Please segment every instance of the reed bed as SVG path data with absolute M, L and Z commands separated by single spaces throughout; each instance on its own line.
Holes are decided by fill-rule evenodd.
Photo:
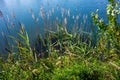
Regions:
M 61 9 L 63 18 L 62 20 L 59 20 L 59 18 L 56 18 L 56 21 L 51 24 L 50 20 L 48 19 L 47 19 L 46 15 L 49 16 L 50 14 L 45 14 L 43 7 L 40 8 L 40 13 L 41 17 L 44 21 L 43 20 L 44 28 L 44 34 L 40 34 L 38 30 L 38 32 L 34 34 L 35 38 L 31 40 L 29 37 L 34 35 L 29 34 L 25 29 L 24 25 L 17 21 L 17 23 L 19 26 L 19 31 L 16 36 L 9 35 L 9 37 L 5 37 L 4 32 L 2 36 L 6 42 L 7 46 L 6 45 L 5 49 L 7 52 L 7 56 L 3 55 L 0 55 L 0 79 L 3 80 L 119 80 L 120 78 L 120 28 L 120 24 L 118 20 L 117 20 L 120 13 L 119 2 L 113 0 L 109 0 L 109 4 L 107 5 L 107 9 L 108 23 L 104 22 L 104 20 L 99 17 L 98 10 L 94 13 L 91 13 L 94 25 L 91 24 L 92 30 L 88 31 L 84 27 L 80 27 L 78 26 L 83 26 L 87 21 L 87 17 L 86 15 L 83 17 L 84 21 L 83 23 L 79 24 L 78 20 L 80 17 L 79 15 L 75 16 L 71 16 L 73 17 L 71 18 L 76 18 L 73 27 L 74 27 L 72 31 L 68 31 L 68 26 L 71 24 L 68 24 L 68 19 L 70 15 L 70 9 L 66 10 L 63 8 Z M 31 11 L 32 17 L 35 21 L 35 25 L 39 23 L 39 18 L 35 17 L 34 13 L 31 8 L 30 13 Z M 0 13 L 0 17 L 4 16 L 3 15 L 1 11 Z M 54 12 L 54 8 L 50 12 L 51 14 Z M 8 34 L 9 32 L 9 26 L 5 26 L 8 27 Z M 12 16 L 16 19 L 14 15 Z M 8 41 L 13 40 L 10 42 Z M 51 25 L 48 24 L 50 23 Z

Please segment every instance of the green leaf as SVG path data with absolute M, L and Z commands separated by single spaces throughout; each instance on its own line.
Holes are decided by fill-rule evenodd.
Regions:
M 26 37 L 23 35 L 19 33 L 18 34 L 22 39 L 26 40 Z

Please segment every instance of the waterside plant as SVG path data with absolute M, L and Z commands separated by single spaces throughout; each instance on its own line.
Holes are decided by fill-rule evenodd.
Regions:
M 23 25 L 21 25 L 21 29 L 19 33 L 18 32 L 19 38 L 17 38 L 10 36 L 10 38 L 14 39 L 16 43 L 16 45 L 9 50 L 7 50 L 8 52 L 8 58 L 4 60 L 0 55 L 0 80 L 119 80 L 120 78 L 120 28 L 120 24 L 118 20 L 117 20 L 119 16 L 120 12 L 119 3 L 114 0 L 109 0 L 110 3 L 107 5 L 107 9 L 108 23 L 106 23 L 101 19 L 99 17 L 97 13 L 92 13 L 92 17 L 95 24 L 98 29 L 96 35 L 98 36 L 96 40 L 96 44 L 93 46 L 92 34 L 90 33 L 78 33 L 80 32 L 69 33 L 66 28 L 66 27 L 63 26 L 58 24 L 58 30 L 54 31 L 46 31 L 45 35 L 44 36 L 38 35 L 38 36 L 35 42 L 35 48 L 31 47 L 28 34 L 25 30 Z

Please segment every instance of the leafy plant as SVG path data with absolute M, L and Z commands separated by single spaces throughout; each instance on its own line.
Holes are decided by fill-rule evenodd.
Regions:
M 119 57 L 120 51 L 120 38 L 117 36 L 120 36 L 120 24 L 118 20 L 116 19 L 118 19 L 118 15 L 120 14 L 119 2 L 117 2 L 114 0 L 109 0 L 110 4 L 108 4 L 106 10 L 107 8 L 108 23 L 105 23 L 104 20 L 99 18 L 98 13 L 97 15 L 98 10 L 97 9 L 96 13 L 92 13 L 92 17 L 94 21 L 95 25 L 96 24 L 98 28 L 98 37 L 97 46 L 99 53 L 105 54 L 106 53 L 109 55 L 114 54 L 118 54 Z
M 76 32 L 72 34 L 68 33 L 67 29 L 63 26 L 59 25 L 59 29 L 56 31 L 47 31 L 44 36 L 38 35 L 36 42 L 35 49 L 32 49 L 30 44 L 30 40 L 29 39 L 28 34 L 25 30 L 23 25 L 21 25 L 20 33 L 18 33 L 19 38 L 17 38 L 10 36 L 12 38 L 16 41 L 17 45 L 12 48 L 16 48 L 12 50 L 8 50 L 9 53 L 7 59 L 3 61 L 3 59 L 0 55 L 0 80 L 119 80 L 120 78 L 120 62 L 119 58 L 120 52 L 120 24 L 117 19 L 118 19 L 119 13 L 120 15 L 119 3 L 114 0 L 109 0 L 110 4 L 107 5 L 107 9 L 108 23 L 104 22 L 103 20 L 99 18 L 98 13 L 97 15 L 98 10 L 97 9 L 96 13 L 92 13 L 92 17 L 98 29 L 97 34 L 98 38 L 97 39 L 97 43 L 93 48 L 92 43 L 92 41 L 91 34 L 87 33 L 82 33 Z M 84 35 L 85 39 L 83 37 Z

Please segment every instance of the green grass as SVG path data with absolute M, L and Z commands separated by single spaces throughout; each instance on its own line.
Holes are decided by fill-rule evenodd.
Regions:
M 21 30 L 19 34 L 18 32 L 19 38 L 15 38 L 14 36 L 10 36 L 10 38 L 14 39 L 16 41 L 16 45 L 12 46 L 11 46 L 10 50 L 7 49 L 8 53 L 7 58 L 6 60 L 1 54 L 0 57 L 0 80 L 120 80 L 120 28 L 120 24 L 117 20 L 118 17 L 120 13 L 120 11 L 118 7 L 118 3 L 112 2 L 115 0 L 109 0 L 110 3 L 107 8 L 107 11 L 110 11 L 108 15 L 108 23 L 106 23 L 102 20 L 99 17 L 97 13 L 92 13 L 92 17 L 95 24 L 97 25 L 98 29 L 97 34 L 96 34 L 98 37 L 94 45 L 93 44 L 93 34 L 89 33 L 82 32 L 82 33 L 77 32 L 77 31 L 73 33 L 68 33 L 67 29 L 61 25 L 59 25 L 59 30 L 53 31 L 46 31 L 44 36 L 38 35 L 38 36 L 35 42 L 35 48 L 32 48 L 30 42 L 29 38 L 29 34 L 25 31 L 23 26 L 21 26 Z M 114 13 L 114 16 L 112 13 L 113 10 L 119 10 L 119 11 Z

